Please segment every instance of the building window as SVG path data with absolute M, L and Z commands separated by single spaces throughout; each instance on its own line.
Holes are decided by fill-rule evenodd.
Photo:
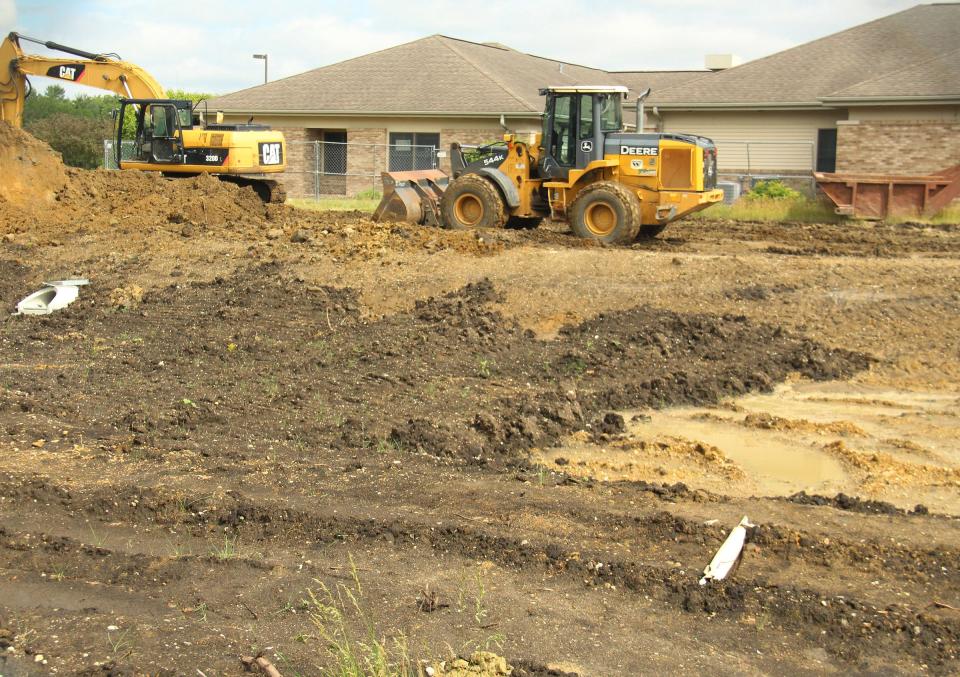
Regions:
M 439 147 L 439 133 L 390 132 L 389 137 L 389 171 L 404 171 L 432 169 L 436 168 L 437 151 Z

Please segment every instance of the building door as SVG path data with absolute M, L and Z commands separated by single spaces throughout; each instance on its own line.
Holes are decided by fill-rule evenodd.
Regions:
M 836 127 L 831 129 L 818 129 L 818 136 L 816 158 L 816 171 L 832 173 L 836 171 L 837 131 Z

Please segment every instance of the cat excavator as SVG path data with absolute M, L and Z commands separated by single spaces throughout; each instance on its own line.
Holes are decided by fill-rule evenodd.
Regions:
M 385 172 L 382 177 L 385 192 L 374 216 L 375 220 L 397 220 L 457 229 L 536 225 L 545 217 L 568 222 L 575 235 L 605 243 L 620 244 L 658 235 L 669 223 L 723 200 L 723 191 L 717 188 L 717 150 L 711 139 L 689 134 L 643 133 L 642 100 L 638 99 L 636 132 L 625 132 L 622 117 L 622 101 L 629 91 L 623 86 L 565 86 L 540 89 L 546 101 L 542 131 L 525 135 L 507 132 L 501 142 L 476 149 L 469 157 L 456 142 L 450 146 L 452 177 L 439 170 Z
M 119 108 L 115 115 L 116 135 L 114 146 L 117 166 L 122 170 L 158 171 L 168 176 L 191 176 L 208 172 L 223 180 L 252 187 L 265 202 L 282 202 L 285 197 L 281 184 L 272 177 L 285 169 L 286 148 L 282 133 L 260 124 L 223 124 L 220 114 L 212 123 L 188 100 L 168 99 L 162 86 L 145 70 L 112 54 L 99 54 L 25 36 L 12 32 L 0 45 L 0 120 L 21 127 L 25 102 L 31 91 L 28 76 L 41 76 L 111 91 L 119 96 Z M 24 54 L 20 42 L 31 42 L 76 58 L 66 59 Z

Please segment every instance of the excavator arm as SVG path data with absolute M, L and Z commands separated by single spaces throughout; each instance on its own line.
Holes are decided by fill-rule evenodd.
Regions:
M 166 97 L 163 87 L 148 73 L 134 64 L 123 61 L 113 55 L 95 54 L 51 42 L 47 42 L 24 36 L 14 32 L 9 34 L 0 46 L 0 119 L 21 127 L 25 100 L 29 92 L 28 75 L 43 76 L 111 91 L 123 98 L 142 99 L 162 99 Z M 34 42 L 50 49 L 66 53 L 78 58 L 72 60 L 23 54 L 20 41 Z

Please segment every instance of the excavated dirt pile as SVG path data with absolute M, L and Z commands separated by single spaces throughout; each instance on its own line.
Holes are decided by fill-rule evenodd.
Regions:
M 4 123 L 0 129 L 0 237 L 23 244 L 60 244 L 71 238 L 115 232 L 118 239 L 164 233 L 188 239 L 206 234 L 219 237 L 286 242 L 319 247 L 330 254 L 346 258 L 363 257 L 395 251 L 452 249 L 469 253 L 492 253 L 503 249 L 503 245 L 472 233 L 413 228 L 405 224 L 374 224 L 366 213 L 354 212 L 343 213 L 307 211 L 284 205 L 264 205 L 251 187 L 241 187 L 207 175 L 171 179 L 154 172 L 87 170 L 65 167 L 58 153 L 27 133 Z
M 67 185 L 66 171 L 59 155 L 46 144 L 20 129 L 0 120 L 0 215 L 8 217 L 8 205 L 32 211 L 52 203 L 57 193 Z

